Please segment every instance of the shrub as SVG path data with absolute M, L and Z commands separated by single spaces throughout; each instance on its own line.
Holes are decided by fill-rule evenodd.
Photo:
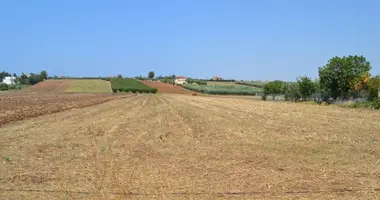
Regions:
M 114 88 L 112 88 L 112 91 L 115 93 L 117 93 L 118 90 Z
M 1 83 L 0 86 L 0 91 L 5 91 L 9 89 L 9 86 L 7 84 Z
M 267 97 L 266 93 L 265 95 L 264 93 L 261 97 L 262 100 L 265 101 L 266 101 Z

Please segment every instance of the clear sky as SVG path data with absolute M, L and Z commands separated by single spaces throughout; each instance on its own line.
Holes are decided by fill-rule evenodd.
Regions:
M 318 67 L 324 65 L 331 57 L 355 54 L 364 55 L 372 64 L 372 74 L 380 74 L 380 1 L 376 0 L 157 0 L 60 0 L 2 0 L 0 4 L 0 69 L 17 73 L 26 72 L 38 72 L 44 68 L 51 75 L 92 76 L 105 76 L 121 74 L 125 76 L 147 75 L 148 71 L 153 70 L 158 75 L 174 74 L 202 78 L 214 76 L 248 80 L 294 80 L 297 76 L 306 75 L 316 78 L 318 74 Z

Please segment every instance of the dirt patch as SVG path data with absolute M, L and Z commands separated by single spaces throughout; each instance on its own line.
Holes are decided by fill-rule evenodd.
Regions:
M 102 94 L 76 94 L 54 93 L 18 93 L 14 95 L 0 95 L 0 125 L 13 121 L 23 120 L 22 119 L 44 115 L 63 111 L 68 109 L 85 107 L 106 102 L 111 100 L 125 97 L 124 95 Z
M 192 95 L 194 92 L 187 90 L 179 86 L 177 86 L 161 82 L 149 81 L 145 80 L 141 82 L 145 83 L 144 84 L 157 89 L 159 93 L 166 93 L 183 94 L 187 94 Z
M 27 90 L 30 92 L 43 92 L 45 93 L 50 92 L 48 93 L 55 92 L 63 92 L 63 91 L 71 86 L 71 80 L 45 80 L 47 81 L 40 82 L 35 85 L 34 85 Z

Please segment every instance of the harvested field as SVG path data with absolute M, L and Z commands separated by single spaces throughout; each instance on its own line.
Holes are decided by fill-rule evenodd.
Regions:
M 98 79 L 77 79 L 75 80 L 70 80 L 70 86 L 64 90 L 66 91 L 64 92 L 68 92 L 89 93 L 112 93 L 110 82 Z
M 0 154 L 3 159 L 0 169 L 0 199 L 377 199 L 380 195 L 380 141 L 378 135 L 380 133 L 379 112 L 369 110 L 347 109 L 336 107 L 258 101 L 247 99 L 221 98 L 171 94 L 159 95 L 145 94 L 112 101 L 86 108 L 74 109 L 4 125 L 0 130 Z
M 15 121 L 31 117 L 54 113 L 69 109 L 89 106 L 106 102 L 115 99 L 124 97 L 122 96 L 114 95 L 110 95 L 102 94 L 104 95 L 86 94 L 63 94 L 55 93 L 57 94 L 47 93 L 40 94 L 32 93 L 20 93 L 9 95 L 0 95 L 0 125 L 4 124 L 11 121 Z
M 149 81 L 145 80 L 141 82 L 145 83 L 144 84 L 157 89 L 159 93 L 167 93 L 184 94 L 193 94 L 194 92 L 187 90 L 184 89 L 184 88 L 177 86 L 161 82 Z

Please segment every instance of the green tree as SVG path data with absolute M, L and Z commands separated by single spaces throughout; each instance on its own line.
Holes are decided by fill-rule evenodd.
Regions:
M 267 95 L 272 95 L 272 99 L 274 100 L 276 95 L 279 94 L 283 94 L 284 83 L 283 81 L 275 80 L 276 81 L 272 81 L 264 85 L 264 94 Z
M 288 83 L 284 83 L 283 94 L 284 92 L 284 97 L 286 101 L 298 101 L 301 97 L 299 90 L 299 84 L 296 82 L 290 82 Z
M 122 75 L 120 74 L 118 74 L 118 78 L 122 78 Z
M 17 77 L 17 74 L 15 73 L 13 73 L 13 77 Z
M 29 84 L 28 76 L 25 74 L 23 72 L 19 78 L 19 83 L 22 84 L 26 84 L 24 85 Z
M 306 100 L 307 98 L 311 97 L 312 94 L 316 92 L 316 86 L 314 82 L 308 77 L 306 76 L 301 77 L 297 78 L 298 87 L 299 93 L 302 98 L 302 100 Z
M 339 97 L 343 98 L 347 98 L 349 90 L 351 89 L 353 84 L 355 80 L 362 76 L 367 72 L 370 71 L 371 67 L 370 62 L 367 61 L 365 57 L 354 55 L 356 56 L 341 57 L 343 58 L 338 57 L 334 57 L 328 61 L 328 62 L 325 66 L 319 67 L 319 72 L 320 82 L 321 88 L 325 90 L 330 94 L 333 99 L 335 99 Z
M 7 72 L 3 71 L 4 72 L 0 72 L 0 81 L 2 81 L 5 77 L 10 76 L 11 76 L 11 74 Z
M 28 78 L 28 83 L 32 85 L 34 85 L 38 83 L 39 82 L 43 81 L 43 79 L 41 75 L 42 74 L 37 74 L 31 73 L 29 77 Z
M 44 70 L 40 72 L 40 77 L 41 81 L 49 79 L 48 78 L 48 76 L 47 71 Z
M 151 70 L 148 74 L 148 76 L 151 80 L 152 79 L 155 77 L 155 73 L 152 71 Z
M 371 78 L 368 83 L 368 87 L 367 89 L 369 94 L 368 97 L 369 100 L 374 100 L 379 98 L 380 81 L 380 76 L 376 76 L 376 77 Z

